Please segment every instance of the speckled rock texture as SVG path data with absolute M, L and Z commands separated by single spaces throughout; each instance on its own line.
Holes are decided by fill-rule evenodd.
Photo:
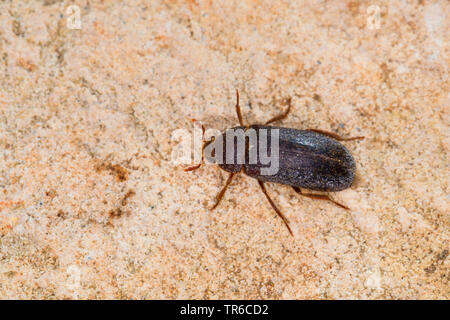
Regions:
M 450 299 L 449 237 L 449 147 L 450 143 L 449 80 L 450 3 L 446 1 L 229 1 L 190 0 L 146 1 L 0 1 L 0 299 L 93 299 L 184 299 L 333 299 L 350 298 L 373 299 Z M 278 125 L 301 129 L 320 128 L 346 136 L 365 135 L 365 140 L 345 143 L 357 162 L 357 180 L 350 189 L 330 195 L 351 208 L 349 212 L 327 202 L 300 197 L 287 186 L 267 183 L 268 192 L 290 221 L 293 238 L 264 197 L 256 181 L 243 175 L 236 177 L 216 211 L 209 210 L 228 175 L 211 164 L 192 172 L 183 172 L 186 165 L 173 163 L 172 156 L 180 142 L 172 137 L 176 129 L 194 130 L 191 119 L 201 120 L 206 127 L 222 130 L 238 124 L 234 109 L 236 88 L 240 90 L 243 116 L 247 123 L 262 122 L 285 110 L 285 99 L 292 97 L 292 114 Z M 80 25 L 76 20 L 79 7 Z

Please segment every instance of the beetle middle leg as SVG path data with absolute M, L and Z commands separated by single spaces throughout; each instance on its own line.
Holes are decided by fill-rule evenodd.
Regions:
M 330 137 L 336 140 L 341 141 L 360 140 L 364 139 L 364 136 L 348 137 L 346 138 L 339 135 L 335 133 L 319 129 L 308 129 L 306 130 L 311 131 L 319 133 Z
M 287 110 L 280 114 L 272 118 L 265 123 L 265 125 L 267 125 L 273 122 L 285 119 L 288 115 L 290 113 L 291 107 L 291 98 L 289 98 L 288 101 L 288 106 Z
M 213 210 L 218 206 L 224 195 L 228 187 L 231 183 L 233 178 L 236 174 L 237 173 L 230 173 L 230 175 L 229 175 L 225 185 L 221 190 L 219 193 L 216 198 L 216 202 L 212 208 L 210 209 Z
M 348 207 L 332 199 L 327 195 L 318 194 L 304 193 L 302 192 L 300 188 L 296 187 L 292 187 L 295 192 L 303 196 L 308 197 L 314 199 L 330 201 L 331 202 L 338 206 L 347 210 L 351 210 Z
M 283 214 L 276 206 L 268 194 L 264 184 L 262 181 L 258 180 L 258 182 L 264 194 L 268 200 L 272 207 L 276 212 L 281 219 L 282 219 L 286 226 L 290 234 L 293 236 L 293 233 L 289 225 L 289 221 L 288 220 Z

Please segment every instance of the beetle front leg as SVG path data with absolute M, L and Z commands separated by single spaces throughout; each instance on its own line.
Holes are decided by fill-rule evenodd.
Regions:
M 316 194 L 306 193 L 302 193 L 301 189 L 297 187 L 292 187 L 295 192 L 303 196 L 308 197 L 314 199 L 330 201 L 338 206 L 347 210 L 351 210 L 348 207 L 332 199 L 327 195 Z
M 341 141 L 360 140 L 361 140 L 365 138 L 364 136 L 348 137 L 349 138 L 342 137 L 339 135 L 335 133 L 319 129 L 308 129 L 306 130 L 311 131 L 319 133 L 330 137 L 336 140 Z

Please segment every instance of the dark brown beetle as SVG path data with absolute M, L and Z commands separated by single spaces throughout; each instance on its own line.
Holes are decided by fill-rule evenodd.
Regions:
M 271 175 L 261 175 L 261 169 L 267 166 L 258 161 L 252 165 L 249 161 L 249 150 L 253 147 L 259 149 L 259 142 L 252 146 L 246 137 L 245 146 L 245 159 L 242 163 L 237 161 L 237 141 L 233 140 L 234 159 L 231 163 L 225 161 L 226 147 L 226 131 L 221 136 L 224 160 L 218 165 L 224 170 L 230 173 L 225 185 L 219 193 L 215 204 L 212 209 L 217 207 L 234 176 L 241 172 L 258 180 L 260 187 L 275 211 L 283 220 L 291 235 L 293 235 L 287 219 L 276 206 L 267 193 L 264 182 L 274 182 L 294 187 L 294 191 L 303 196 L 311 198 L 329 201 L 345 209 L 349 208 L 335 201 L 325 194 L 303 193 L 300 188 L 304 188 L 317 191 L 340 191 L 350 187 L 354 181 L 355 171 L 355 162 L 349 151 L 336 140 L 343 141 L 363 139 L 364 137 L 343 138 L 334 133 L 316 129 L 300 130 L 288 128 L 269 126 L 269 124 L 286 118 L 291 108 L 291 99 L 288 100 L 288 107 L 285 112 L 269 120 L 263 125 L 254 125 L 244 126 L 239 103 L 239 94 L 236 89 L 237 102 L 236 110 L 240 125 L 228 130 L 243 130 L 254 129 L 258 138 L 263 129 L 269 133 L 273 130 L 277 130 L 279 139 L 278 147 L 279 153 L 278 159 L 279 167 L 276 173 Z M 204 143 L 202 149 L 202 160 L 203 158 L 203 150 L 215 140 L 211 140 Z M 201 164 L 185 169 L 187 171 L 198 169 Z M 272 143 L 270 139 L 266 146 L 270 153 Z

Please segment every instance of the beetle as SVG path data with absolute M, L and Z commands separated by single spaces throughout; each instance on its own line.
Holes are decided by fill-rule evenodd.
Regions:
M 218 194 L 214 205 L 211 210 L 216 209 L 233 179 L 238 173 L 243 173 L 257 180 L 262 191 L 277 214 L 283 221 L 291 235 L 293 235 L 288 220 L 278 208 L 270 197 L 265 186 L 266 181 L 291 186 L 297 194 L 310 198 L 329 201 L 344 209 L 349 210 L 348 207 L 330 198 L 328 194 L 306 193 L 302 192 L 301 188 L 317 191 L 328 192 L 335 192 L 349 188 L 354 181 L 356 165 L 354 159 L 348 149 L 337 141 L 361 140 L 363 136 L 344 138 L 334 133 L 318 129 L 299 130 L 290 128 L 270 126 L 271 123 L 285 119 L 291 111 L 291 99 L 288 99 L 288 107 L 284 112 L 270 119 L 263 125 L 256 124 L 250 125 L 244 125 L 239 103 L 239 91 L 236 89 L 236 111 L 240 126 L 234 127 L 221 134 L 220 138 L 223 150 L 223 161 L 218 164 L 221 169 L 230 172 L 225 185 Z M 264 131 L 269 134 L 276 130 L 278 134 L 278 157 L 279 165 L 276 174 L 264 175 L 260 172 L 265 166 L 260 159 L 253 163 L 249 161 L 252 148 L 260 149 L 260 137 Z M 255 130 L 257 139 L 252 143 L 246 137 L 245 144 L 245 154 L 241 163 L 237 161 L 237 150 L 238 142 L 233 139 L 231 149 L 234 153 L 233 161 L 225 161 L 226 148 L 225 141 L 229 130 L 241 130 L 246 132 L 251 129 Z M 203 152 L 207 146 L 213 143 L 216 139 L 202 142 L 202 162 L 194 166 L 186 168 L 185 171 L 193 171 L 200 167 L 204 159 Z M 265 145 L 269 152 L 275 145 L 271 138 Z M 204 135 L 205 130 L 202 125 Z

